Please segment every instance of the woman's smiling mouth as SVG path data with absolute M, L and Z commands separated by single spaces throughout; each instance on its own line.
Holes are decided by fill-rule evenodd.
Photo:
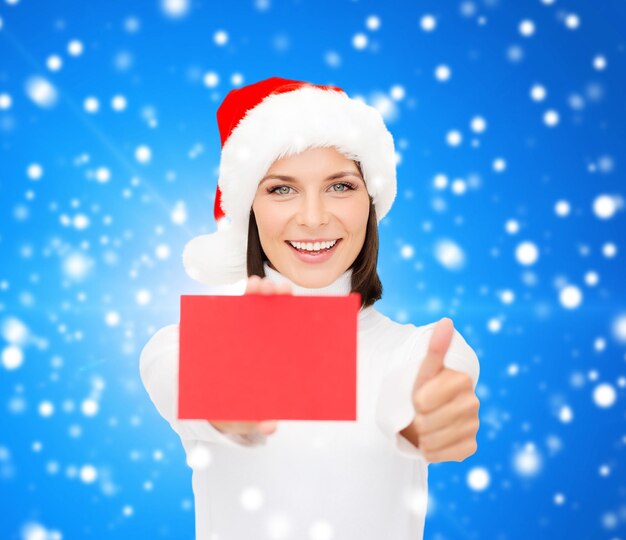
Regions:
M 342 240 L 341 238 L 335 241 L 334 244 L 329 247 L 325 248 L 320 247 L 318 251 L 302 249 L 305 244 L 296 243 L 301 247 L 299 248 L 295 247 L 291 242 L 287 241 L 286 242 L 296 256 L 305 262 L 314 262 L 319 263 L 328 260 L 332 255 Z

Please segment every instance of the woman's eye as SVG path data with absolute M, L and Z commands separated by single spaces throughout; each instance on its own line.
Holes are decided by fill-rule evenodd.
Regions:
M 290 189 L 290 186 L 283 185 L 281 186 L 277 186 L 272 188 L 268 188 L 268 193 L 278 193 L 279 191 L 277 190 Z M 288 191 L 280 191 L 280 195 L 281 194 L 288 194 Z

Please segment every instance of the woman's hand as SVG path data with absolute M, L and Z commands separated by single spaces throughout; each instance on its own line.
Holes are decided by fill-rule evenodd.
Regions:
M 412 423 L 400 432 L 406 438 L 414 445 L 422 450 L 424 456 L 429 463 L 448 461 L 462 461 L 476 452 L 477 448 L 476 436 L 479 426 L 478 414 L 480 403 L 473 389 L 473 381 L 468 374 L 444 367 L 444 358 L 452 339 L 454 329 L 452 320 L 445 318 L 438 322 L 431 338 L 426 356 L 420 368 L 413 390 L 413 403 L 416 413 Z
M 245 434 L 259 433 L 265 435 L 273 434 L 277 428 L 277 420 L 266 420 L 268 421 L 254 422 L 210 422 L 215 428 L 224 433 L 236 434 L 247 435 Z M 247 286 L 244 294 L 292 294 L 292 288 L 290 284 L 285 282 L 280 284 L 276 284 L 269 279 L 253 275 L 248 278 Z

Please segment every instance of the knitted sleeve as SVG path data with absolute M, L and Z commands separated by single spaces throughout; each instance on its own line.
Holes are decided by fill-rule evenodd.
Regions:
M 148 394 L 159 413 L 166 420 L 182 440 L 199 440 L 217 444 L 241 447 L 251 447 L 266 443 L 267 437 L 261 434 L 247 435 L 229 434 L 223 433 L 206 420 L 182 420 L 177 418 L 178 395 L 179 341 L 179 327 L 177 323 L 162 328 L 154 334 L 142 350 L 140 357 L 140 374 L 142 382 Z
M 376 422 L 383 433 L 391 440 L 394 451 L 403 456 L 413 459 L 420 459 L 427 463 L 421 450 L 415 446 L 399 433 L 413 420 L 415 413 L 412 398 L 412 391 L 419 369 L 428 349 L 428 345 L 436 323 L 433 323 L 417 327 L 399 361 L 392 364 L 386 373 L 380 386 L 376 409 Z M 479 362 L 476 354 L 455 327 L 452 340 L 444 361 L 444 367 L 468 373 L 472 377 L 474 390 L 479 379 Z

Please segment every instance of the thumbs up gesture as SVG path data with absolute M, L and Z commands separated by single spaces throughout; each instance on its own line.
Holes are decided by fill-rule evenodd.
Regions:
M 430 340 L 426 356 L 420 367 L 413 389 L 412 399 L 416 414 L 412 422 L 400 432 L 404 437 L 421 450 L 425 459 L 430 463 L 449 461 L 462 461 L 476 452 L 477 448 L 476 435 L 479 425 L 478 415 L 479 401 L 473 390 L 473 381 L 468 374 L 444 367 L 444 358 L 452 340 L 454 329 L 452 320 L 444 317 L 436 325 Z

